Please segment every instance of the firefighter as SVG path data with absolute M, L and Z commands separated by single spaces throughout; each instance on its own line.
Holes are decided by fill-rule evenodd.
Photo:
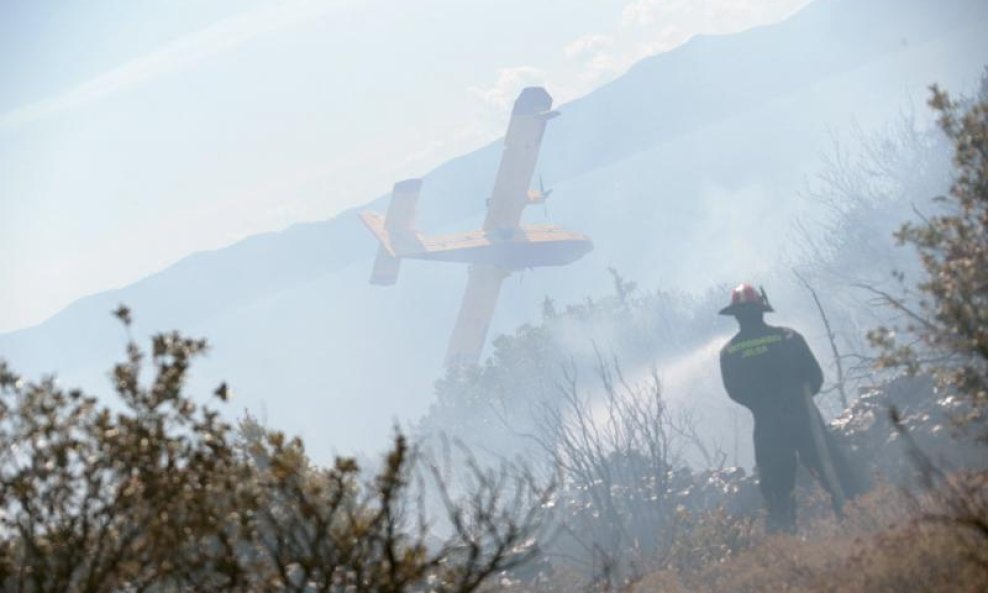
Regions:
M 801 462 L 822 484 L 831 496 L 835 510 L 839 515 L 845 498 L 857 495 L 861 490 L 842 450 L 837 446 L 811 397 L 821 390 L 823 371 L 802 336 L 792 329 L 767 325 L 763 319 L 764 313 L 774 311 L 764 294 L 748 284 L 741 284 L 732 291 L 731 304 L 720 311 L 722 315 L 735 316 L 740 330 L 720 351 L 721 377 L 729 397 L 749 409 L 754 416 L 754 448 L 760 488 L 768 511 L 767 529 L 772 532 L 794 532 L 796 527 L 794 492 L 797 462 Z

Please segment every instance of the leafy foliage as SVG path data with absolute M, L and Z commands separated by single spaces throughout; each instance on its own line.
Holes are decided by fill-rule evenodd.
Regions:
M 128 345 L 126 361 L 116 365 L 111 376 L 124 411 L 115 413 L 77 390 L 63 391 L 52 378 L 28 384 L 2 365 L 0 416 L 0 484 L 2 556 L 0 574 L 5 590 L 36 592 L 143 590 L 155 583 L 211 590 L 214 582 L 237 583 L 243 576 L 236 562 L 230 563 L 233 545 L 245 536 L 245 516 L 235 513 L 242 502 L 250 502 L 243 485 L 249 482 L 249 468 L 234 455 L 229 427 L 220 421 L 215 411 L 196 405 L 181 393 L 189 362 L 207 348 L 205 342 L 166 333 L 153 338 L 151 361 L 156 374 L 147 386 L 140 382 L 145 355 L 133 342 Z M 124 308 L 117 315 L 127 317 Z
M 882 349 L 881 366 L 904 368 L 913 373 L 924 371 L 932 373 L 941 384 L 964 398 L 970 406 L 967 421 L 983 419 L 988 405 L 988 77 L 986 73 L 979 98 L 972 101 L 955 102 L 943 91 L 933 86 L 930 104 L 939 114 L 939 126 L 954 145 L 955 180 L 948 194 L 938 199 L 942 210 L 935 215 L 904 224 L 896 234 L 898 241 L 916 249 L 926 277 L 915 287 L 919 297 L 914 304 L 905 296 L 879 292 L 885 303 L 902 314 L 903 323 L 878 328 L 868 336 Z
M 126 591 L 220 592 L 305 591 L 403 592 L 425 588 L 445 593 L 468 593 L 494 576 L 531 558 L 537 550 L 548 492 L 524 472 L 477 473 L 462 497 L 452 497 L 437 472 L 435 485 L 443 494 L 447 537 L 437 537 L 435 520 L 427 519 L 411 486 L 418 458 L 403 436 L 397 435 L 381 469 L 367 482 L 354 459 L 339 458 L 330 469 L 312 465 L 301 441 L 264 429 L 248 417 L 237 431 L 209 407 L 196 404 L 184 391 L 190 364 L 207 350 L 206 342 L 170 333 L 152 337 L 150 359 L 131 339 L 125 361 L 113 367 L 112 376 L 120 405 L 113 409 L 76 390 L 64 391 L 53 378 L 27 383 L 0 362 L 0 586 L 5 591 L 32 593 L 94 593 Z M 129 328 L 130 312 L 122 307 L 115 313 Z M 214 394 L 224 400 L 230 391 L 222 384 Z M 154 372 L 146 382 L 142 377 L 148 360 Z

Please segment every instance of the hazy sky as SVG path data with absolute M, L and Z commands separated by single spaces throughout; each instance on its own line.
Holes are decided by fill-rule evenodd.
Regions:
M 444 161 L 502 135 L 511 100 L 524 85 L 544 84 L 560 104 L 610 81 L 642 57 L 673 48 L 697 33 L 726 33 L 780 20 L 810 0 L 255 0 L 1 0 L 0 5 L 0 309 L 0 333 L 38 323 L 80 296 L 128 284 L 195 251 L 221 247 L 251 234 L 280 229 L 294 222 L 323 219 L 386 192 L 396 179 L 421 175 Z

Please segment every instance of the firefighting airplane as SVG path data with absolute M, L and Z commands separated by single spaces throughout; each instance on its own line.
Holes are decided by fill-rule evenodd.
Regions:
M 503 280 L 514 271 L 541 266 L 562 266 L 577 260 L 594 248 L 588 236 L 549 225 L 520 225 L 525 206 L 544 203 L 550 192 L 529 190 L 546 123 L 559 113 L 551 110 L 552 99 L 543 87 L 530 87 L 523 90 L 514 105 L 504 143 L 503 153 L 488 206 L 487 214 L 481 230 L 440 236 L 425 236 L 415 228 L 415 213 L 422 181 L 418 178 L 395 183 L 386 217 L 367 211 L 359 216 L 380 243 L 370 279 L 371 284 L 391 285 L 396 282 L 402 258 L 453 262 L 470 264 L 468 281 L 456 324 L 449 341 L 446 358 L 446 366 L 478 364 Z

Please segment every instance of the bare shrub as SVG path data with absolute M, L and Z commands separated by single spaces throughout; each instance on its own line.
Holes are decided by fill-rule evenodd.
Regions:
M 675 490 L 689 490 L 694 475 L 682 460 L 682 448 L 695 445 L 714 463 L 723 464 L 724 453 L 710 450 L 698 437 L 689 415 L 673 416 L 666 405 L 657 373 L 653 370 L 647 379 L 633 384 L 624 377 L 617 362 L 606 362 L 599 354 L 597 373 L 601 387 L 598 397 L 582 395 L 574 367 L 565 368 L 559 388 L 561 405 L 544 407 L 541 415 L 542 429 L 535 438 L 560 475 L 559 514 L 562 535 L 550 551 L 584 567 L 596 582 L 613 586 L 635 580 L 651 566 L 661 565 L 673 551 L 677 536 L 685 527 L 686 512 L 680 507 Z

